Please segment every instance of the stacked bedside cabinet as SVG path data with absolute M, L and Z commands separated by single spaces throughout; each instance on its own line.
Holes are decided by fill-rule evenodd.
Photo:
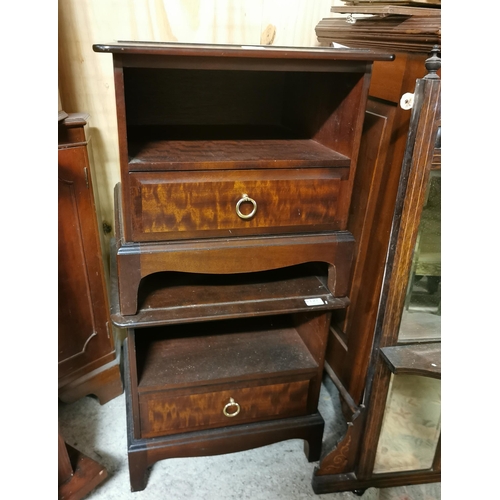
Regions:
M 115 325 L 128 329 L 125 362 L 130 480 L 133 491 L 145 489 L 145 469 L 164 458 L 220 454 L 239 451 L 294 438 L 304 439 L 309 461 L 319 460 L 324 423 L 317 409 L 331 311 L 349 305 L 347 293 L 355 242 L 346 225 L 373 60 L 392 60 L 392 55 L 367 51 L 311 48 L 119 42 L 107 45 L 93 45 L 96 52 L 113 53 L 120 155 L 121 179 L 115 190 L 115 242 L 112 251 L 112 319 Z

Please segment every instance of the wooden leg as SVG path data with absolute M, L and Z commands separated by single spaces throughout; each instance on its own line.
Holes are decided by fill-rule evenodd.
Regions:
M 137 491 L 141 491 L 145 489 L 147 482 L 147 475 L 148 469 L 147 456 L 146 451 L 129 451 L 128 456 L 129 471 L 131 490 L 133 492 Z
M 318 424 L 313 429 L 312 427 L 309 436 L 305 439 L 304 446 L 304 452 L 309 462 L 319 461 L 321 456 L 322 446 L 322 441 L 324 430 L 324 421 L 322 424 Z
M 60 436 L 59 451 L 59 475 L 58 500 L 81 500 L 106 479 L 108 474 L 104 466 L 101 465 L 74 448 L 61 441 Z M 71 475 L 67 475 L 68 469 L 71 469 Z

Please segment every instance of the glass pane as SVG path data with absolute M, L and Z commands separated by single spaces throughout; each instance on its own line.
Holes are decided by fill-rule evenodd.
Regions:
M 441 380 L 414 375 L 400 375 L 392 376 L 374 467 L 374 472 L 379 473 L 428 469 L 432 466 L 433 461 L 440 434 L 441 418 Z
M 414 253 L 409 283 L 400 327 L 398 340 L 403 342 L 432 339 L 440 339 L 441 335 L 441 199 L 441 169 L 436 169 L 431 172 Z

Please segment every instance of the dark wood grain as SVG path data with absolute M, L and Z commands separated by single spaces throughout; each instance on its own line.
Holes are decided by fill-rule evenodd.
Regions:
M 228 274 L 232 275 L 266 270 L 281 269 L 310 262 L 324 262 L 327 258 L 326 283 L 329 292 L 336 298 L 346 297 L 352 253 L 352 240 L 349 234 L 338 233 L 313 235 L 297 237 L 275 237 L 266 241 L 261 238 L 254 238 L 234 240 L 212 240 L 209 247 L 205 242 L 196 240 L 183 243 L 176 242 L 175 246 L 159 243 L 144 244 L 139 247 L 120 247 L 117 254 L 118 286 L 120 304 L 118 313 L 124 316 L 135 315 L 138 311 L 138 301 L 141 279 L 154 273 L 168 270 L 189 273 L 200 273 L 200 262 L 204 263 L 203 274 L 224 276 Z M 341 304 L 332 300 L 331 305 Z M 139 270 L 137 266 L 137 256 L 139 256 Z
M 172 326 L 136 331 L 132 338 L 135 339 L 135 357 L 130 362 L 136 365 L 131 374 L 138 373 L 137 395 L 139 403 L 141 437 L 150 437 L 237 424 L 287 417 L 314 412 L 317 406 L 320 386 L 314 382 L 321 379 L 324 347 L 329 316 L 318 313 L 295 319 L 295 329 L 290 317 L 247 318 L 243 320 L 206 323 L 193 323 L 176 327 Z M 226 417 L 222 411 L 232 396 L 242 409 L 234 419 Z
M 321 274 L 321 266 L 300 266 L 265 272 L 229 275 L 208 275 L 192 273 L 155 273 L 145 278 L 141 283 L 138 293 L 138 309 L 135 315 L 121 315 L 120 308 L 115 258 L 112 254 L 111 267 L 111 319 L 117 326 L 138 328 L 162 325 L 166 323 L 172 324 L 203 320 L 225 319 L 248 316 L 263 316 L 304 311 L 321 311 L 347 307 L 350 300 L 346 297 L 334 298 L 326 284 L 325 274 Z
M 117 41 L 106 44 L 102 43 L 93 45 L 93 50 L 97 52 L 104 52 L 122 54 L 138 54 L 167 56 L 171 55 L 180 56 L 186 58 L 197 56 L 212 58 L 219 62 L 225 58 L 272 59 L 295 59 L 299 61 L 310 60 L 345 61 L 361 61 L 392 60 L 394 55 L 367 50 L 363 51 L 355 51 L 347 49 L 326 49 L 318 47 L 285 47 L 256 45 L 250 46 L 230 44 L 203 44 L 164 42 Z
M 211 169 L 275 168 L 308 167 L 312 166 L 337 167 L 349 167 L 350 162 L 349 158 L 310 139 L 255 139 L 227 140 L 213 140 L 186 141 L 178 140 L 148 140 L 142 143 L 133 143 L 130 147 L 130 171 L 137 171 Z
M 126 340 L 127 344 L 127 349 L 123 351 L 128 354 L 128 359 L 123 362 L 128 368 L 128 372 L 125 376 L 130 380 L 130 393 L 131 391 L 130 404 L 131 408 L 128 410 L 132 413 L 132 418 L 134 422 L 133 426 L 134 438 L 141 438 L 140 412 L 139 405 L 138 382 L 137 354 L 136 347 L 135 330 L 131 328 L 127 330 L 127 336 Z
M 328 329 L 332 315 L 319 312 L 313 313 L 303 313 L 297 312 L 292 316 L 295 328 L 302 341 L 317 364 L 318 368 L 311 380 L 308 397 L 308 411 L 311 413 L 316 410 L 321 388 L 324 367 L 325 355 L 328 333 Z
M 177 457 L 207 456 L 237 452 L 290 439 L 304 439 L 307 443 L 306 455 L 310 462 L 319 460 L 324 426 L 324 420 L 318 412 L 314 414 L 260 422 L 223 427 L 216 429 L 202 430 L 153 438 L 134 438 L 134 424 L 132 419 L 130 381 L 125 375 L 125 391 L 127 410 L 127 440 L 129 467 L 132 491 L 139 491 L 146 487 L 146 470 L 160 460 Z M 129 373 L 127 353 L 125 351 L 125 374 Z M 127 340 L 123 347 L 127 352 Z
M 427 9 L 429 15 L 421 16 L 417 14 L 397 15 L 362 16 L 357 18 L 356 23 L 346 23 L 344 19 L 338 17 L 322 19 L 316 27 L 316 33 L 319 41 L 323 44 L 328 44 L 334 41 L 350 47 L 377 49 L 386 51 L 427 52 L 431 50 L 435 44 L 441 44 L 441 9 Z
M 59 471 L 58 494 L 58 500 L 80 500 L 85 497 L 108 477 L 108 473 L 105 467 L 76 449 L 66 443 L 59 433 L 58 457 Z
M 242 387 L 238 384 L 230 389 L 214 392 L 208 392 L 178 396 L 165 393 L 140 395 L 141 411 L 141 428 L 143 437 L 165 436 L 182 432 L 190 432 L 200 429 L 205 430 L 259 421 L 263 421 L 307 414 L 307 401 L 309 381 L 305 380 L 262 385 L 255 387 Z M 233 400 L 239 405 L 239 413 L 233 417 L 227 417 L 223 412 L 224 406 Z
M 403 160 L 401 180 L 398 190 L 385 275 L 382 287 L 382 295 L 374 338 L 374 348 L 377 352 L 373 359 L 369 372 L 370 383 L 368 385 L 367 398 L 372 409 L 367 419 L 365 440 L 367 452 L 362 455 L 358 469 L 362 477 L 370 476 L 375 459 L 375 452 L 380 432 L 386 401 L 383 395 L 387 392 L 390 378 L 390 369 L 380 357 L 378 350 L 397 343 L 402 312 L 410 273 L 412 257 L 425 198 L 432 163 L 434 147 L 441 117 L 440 80 L 431 80 L 419 79 L 416 86 L 414 107 L 412 112 L 407 144 Z
M 60 485 L 71 479 L 71 477 L 73 474 L 73 470 L 66 445 L 66 444 L 59 430 L 58 437 L 58 484 Z
M 138 331 L 136 335 L 137 359 L 140 364 L 138 386 L 139 392 L 186 387 L 192 388 L 202 385 L 250 380 L 294 373 L 310 374 L 317 371 L 318 366 L 293 327 L 280 317 L 267 317 L 259 319 L 249 318 L 244 320 L 204 323 L 192 323 L 176 327 L 170 326 Z
M 69 403 L 89 394 L 97 395 L 102 405 L 123 392 L 115 348 L 115 343 L 109 316 L 109 306 L 103 256 L 99 234 L 97 212 L 92 183 L 91 154 L 89 156 L 88 115 L 84 113 L 72 114 L 58 124 L 60 144 L 58 150 L 58 372 L 59 398 Z
M 100 404 L 105 404 L 119 395 L 123 392 L 123 387 L 120 368 L 121 350 L 115 351 L 115 357 L 109 362 L 102 364 L 102 360 L 98 359 L 76 371 L 64 380 L 60 380 L 61 384 L 59 388 L 59 399 L 65 403 L 72 403 L 86 396 L 91 395 L 95 396 Z
M 316 493 L 334 492 L 374 486 L 384 487 L 440 481 L 440 443 L 437 448 L 432 467 L 425 471 L 406 471 L 384 474 L 374 474 L 373 469 L 393 369 L 397 373 L 411 372 L 439 378 L 436 346 L 396 345 L 414 245 L 426 190 L 429 172 L 436 160 L 433 150 L 440 121 L 440 81 L 420 79 L 416 82 L 414 106 L 410 114 L 396 108 L 401 92 L 411 91 L 412 77 L 419 73 L 425 74 L 424 55 L 406 56 L 403 64 L 398 66 L 399 75 L 384 87 L 383 72 L 374 70 L 373 95 L 387 100 L 370 99 L 364 137 L 366 143 L 362 142 L 352 209 L 354 214 L 348 227 L 357 237 L 356 257 L 350 295 L 352 303 L 346 315 L 334 312 L 335 356 L 329 351 L 341 389 L 353 397 L 352 401 L 361 409 L 359 420 L 363 429 L 356 445 L 350 446 L 343 458 L 347 465 L 340 472 L 324 473 L 342 451 L 337 447 L 326 454 L 313 478 L 313 487 Z M 432 352 L 432 361 L 419 355 L 418 351 Z M 420 57 L 422 67 L 415 66 Z M 382 349 L 388 349 L 386 358 Z
M 346 311 L 332 314 L 335 327 L 345 335 L 346 349 L 342 353 L 337 346 L 334 355 L 332 350 L 335 340 L 332 334 L 327 360 L 355 401 L 359 404 L 364 390 L 376 320 L 393 217 L 410 121 L 410 112 L 399 107 L 399 101 L 404 92 L 414 92 L 416 79 L 424 76 L 426 54 L 397 53 L 394 63 L 378 62 L 374 65 L 369 94 L 356 174 L 354 182 L 348 229 L 354 236 L 356 243 L 352 277 L 349 290 L 351 305 Z
M 441 343 L 431 344 L 416 344 L 389 346 L 381 348 L 382 357 L 387 363 L 392 373 L 397 374 L 405 373 L 426 376 L 434 378 L 441 378 Z
M 383 271 L 383 264 L 387 249 L 384 245 L 389 237 L 389 229 L 385 226 L 390 223 L 390 214 L 382 206 L 390 203 L 391 197 L 395 196 L 390 177 L 394 175 L 395 167 L 391 164 L 392 150 L 391 142 L 395 140 L 394 129 L 397 110 L 390 104 L 369 99 L 367 107 L 356 177 L 353 190 L 348 226 L 356 235 L 356 246 L 349 292 L 352 305 L 348 310 L 334 314 L 333 325 L 336 331 L 341 334 L 344 342 L 339 342 L 335 334 L 331 334 L 328 349 L 327 360 L 354 400 L 359 404 L 363 393 L 368 360 L 371 352 L 371 343 L 366 341 L 372 334 Z
M 440 471 L 417 471 L 410 476 L 406 473 L 396 473 L 378 474 L 368 479 L 359 479 L 354 472 L 335 475 L 317 475 L 313 476 L 312 485 L 314 492 L 319 495 L 329 493 L 333 491 L 337 492 L 346 491 L 352 491 L 356 490 L 361 491 L 371 488 L 395 488 L 399 486 L 423 484 L 437 482 L 441 482 L 441 475 Z
M 405 300 L 411 265 L 427 188 L 434 155 L 434 146 L 440 122 L 441 112 L 441 93 L 440 80 L 418 80 L 415 93 L 418 100 L 414 105 L 419 112 L 412 115 L 413 125 L 410 129 L 408 144 L 403 161 L 404 176 L 402 180 L 398 194 L 397 207 L 400 211 L 394 221 L 392 230 L 393 246 L 393 262 L 391 263 L 390 274 L 386 276 L 387 293 L 386 298 L 383 330 L 392 333 L 385 336 L 380 347 L 396 344 L 398 335 L 402 308 Z
M 322 230 L 340 229 L 337 214 L 337 200 L 339 196 L 341 173 L 334 169 L 310 169 L 281 170 L 277 169 L 263 171 L 257 170 L 232 171 L 135 173 L 130 174 L 130 186 L 134 195 L 132 220 L 134 241 L 162 241 L 185 238 L 223 236 L 233 237 L 251 234 L 273 234 L 281 232 L 316 232 Z M 240 212 L 247 216 L 255 207 L 256 213 L 249 219 L 242 219 L 237 212 L 237 203 L 246 196 L 255 202 L 245 202 L 239 206 Z
M 361 478 L 368 478 L 372 473 L 376 448 L 379 437 L 386 402 L 385 395 L 388 390 L 391 372 L 379 353 L 379 349 L 389 346 L 394 346 L 397 342 L 402 309 L 404 304 L 414 248 L 432 164 L 434 146 L 440 121 L 440 97 L 441 83 L 439 79 L 433 80 L 418 79 L 415 91 L 415 99 L 402 167 L 402 172 L 394 212 L 390 242 L 379 310 L 374 336 L 374 345 L 375 353 L 368 373 L 369 381 L 366 394 L 367 400 L 371 409 L 368 413 L 364 440 L 366 451 L 360 458 L 358 471 Z M 439 480 L 439 471 L 434 471 L 432 480 Z M 409 471 L 407 477 L 410 482 L 413 473 Z

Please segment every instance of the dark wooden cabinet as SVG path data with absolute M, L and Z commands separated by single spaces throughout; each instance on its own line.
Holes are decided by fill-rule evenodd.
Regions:
M 75 112 L 59 122 L 58 168 L 58 301 L 58 360 L 59 398 L 65 402 L 72 402 L 86 395 L 94 394 L 102 405 L 123 392 L 119 365 L 112 325 L 109 316 L 109 303 L 92 183 L 91 158 L 89 154 L 88 115 Z
M 111 314 L 114 324 L 128 330 L 126 368 L 129 467 L 132 491 L 144 489 L 146 467 L 168 457 L 207 455 L 237 451 L 294 438 L 306 440 L 308 460 L 319 460 L 324 422 L 317 409 L 332 310 L 346 308 L 354 241 L 347 224 L 372 64 L 375 60 L 390 61 L 394 56 L 372 51 L 143 43 L 117 43 L 93 46 L 95 51 L 113 54 L 119 137 L 121 179 L 115 190 L 115 242 L 111 251 L 113 280 Z
M 358 173 L 366 170 L 354 186 L 364 183 L 367 195 L 356 200 L 357 189 L 352 201 L 361 211 L 352 218 L 353 233 L 364 235 L 357 241 L 358 251 L 350 294 L 352 303 L 346 315 L 334 313 L 327 357 L 327 370 L 339 387 L 348 424 L 346 433 L 332 450 L 325 454 L 313 477 L 313 489 L 319 493 L 435 482 L 441 479 L 440 454 L 440 291 L 440 171 L 441 83 L 438 74 L 440 63 L 436 49 L 420 63 L 425 77 L 416 79 L 413 107 L 410 111 L 391 112 L 391 103 L 373 100 L 368 109 L 361 149 L 366 155 L 360 162 Z M 404 112 L 408 115 L 405 146 L 401 155 L 394 155 L 400 147 L 380 147 L 393 136 Z M 378 186 L 383 186 L 384 178 L 390 180 L 387 199 Z M 356 320 L 355 311 L 365 310 L 364 321 Z M 368 151 L 382 151 L 370 161 Z M 415 74 L 415 68 L 406 67 L 404 74 Z M 398 170 L 392 162 L 395 156 L 400 161 Z M 405 60 L 417 60 L 415 54 Z M 378 116 L 370 116 L 375 110 L 379 111 Z

